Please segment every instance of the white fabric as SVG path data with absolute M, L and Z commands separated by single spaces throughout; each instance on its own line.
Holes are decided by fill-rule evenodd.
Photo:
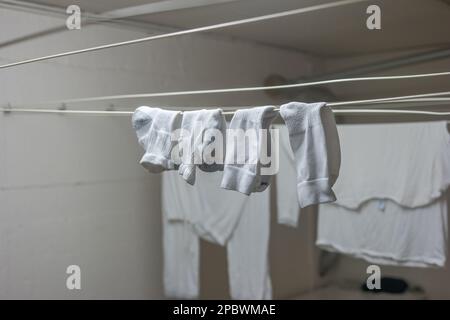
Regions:
M 328 204 L 320 206 L 317 241 L 318 246 L 329 251 L 339 252 L 363 259 L 371 263 L 402 266 L 423 267 L 443 267 L 446 261 L 447 245 L 447 200 L 445 196 L 424 207 L 412 208 L 402 207 L 390 200 L 371 200 L 364 203 L 359 209 L 353 210 L 332 204 Z
M 170 111 L 157 108 L 152 108 L 143 106 L 136 109 L 132 117 L 132 124 L 137 136 L 139 143 L 145 151 L 140 163 L 143 166 L 150 172 L 155 173 L 175 169 L 176 165 L 171 156 L 172 151 L 177 142 L 177 138 L 171 136 L 175 129 L 179 129 L 181 120 L 181 113 L 176 111 Z
M 334 187 L 337 199 L 336 204 L 350 208 L 356 208 L 368 199 L 377 198 L 390 199 L 401 205 L 408 207 L 416 207 L 429 204 L 433 199 L 439 198 L 450 183 L 450 138 L 445 121 L 438 122 L 348 125 L 339 126 L 338 130 L 341 141 L 342 159 L 341 174 Z
M 270 221 L 269 190 L 248 196 L 233 191 L 221 189 L 219 185 L 222 176 L 220 172 L 206 173 L 199 171 L 196 186 L 192 187 L 182 181 L 176 172 L 167 172 L 163 174 L 162 206 L 164 221 L 165 242 L 171 241 L 164 244 L 164 276 L 166 292 L 168 296 L 179 298 L 190 298 L 198 296 L 198 271 L 199 257 L 198 236 L 212 242 L 227 246 L 230 290 L 231 297 L 235 299 L 271 299 L 271 287 L 268 258 L 269 227 Z
M 225 162 L 221 188 L 238 191 L 247 195 L 253 192 L 260 192 L 265 190 L 269 186 L 271 175 L 261 175 L 261 164 L 259 157 L 263 151 L 267 149 L 268 145 L 263 145 L 263 142 L 270 143 L 269 127 L 276 116 L 275 108 L 272 106 L 265 106 L 248 109 L 241 109 L 236 111 L 231 121 L 227 134 Z M 247 133 L 254 139 L 246 139 L 243 137 L 237 139 L 235 135 L 240 132 Z M 263 130 L 266 134 L 267 140 L 262 139 Z M 242 143 L 245 147 L 244 149 L 238 148 Z
M 182 221 L 169 221 L 166 215 L 163 214 L 163 280 L 165 295 L 168 297 L 182 299 L 193 299 L 198 298 L 199 294 L 199 237 L 193 232 L 192 227 L 189 223 Z
M 340 151 L 339 140 L 334 117 L 332 110 L 323 103 L 317 103 L 309 104 L 296 102 L 292 102 L 281 106 L 280 110 L 280 114 L 285 122 L 288 130 L 290 143 L 294 156 L 297 175 L 297 187 L 298 201 L 301 208 L 315 204 L 335 201 L 336 198 L 332 188 L 339 174 L 340 162 Z
M 450 179 L 450 152 L 449 135 L 445 121 L 422 123 L 346 125 L 339 127 L 343 159 L 340 177 L 334 188 L 338 198 L 335 204 L 320 205 L 317 245 L 328 250 L 341 252 L 365 259 L 369 262 L 405 266 L 443 266 L 446 258 L 447 246 L 447 204 L 444 192 L 448 187 Z
M 208 146 L 212 145 L 219 136 L 216 134 L 219 133 L 221 137 L 225 137 L 226 131 L 226 121 L 221 109 L 205 110 L 189 111 L 184 112 L 181 125 L 181 130 L 179 140 L 179 148 L 183 150 L 183 154 L 181 158 L 181 163 L 179 167 L 179 173 L 185 181 L 192 185 L 195 183 L 196 169 L 197 166 L 204 170 L 209 172 L 223 170 L 223 155 L 215 155 L 221 163 L 213 163 L 214 159 L 209 157 L 211 156 L 208 152 Z M 214 148 L 215 152 L 223 151 L 223 138 L 221 142 L 216 141 L 221 144 L 220 148 Z
M 279 150 L 280 154 L 279 159 L 279 170 L 276 176 L 277 211 L 277 223 L 295 227 L 298 225 L 299 215 L 300 209 L 297 198 L 297 188 L 296 169 L 294 155 L 290 146 L 289 137 L 289 133 L 285 125 L 275 125 L 274 127 L 279 130 Z

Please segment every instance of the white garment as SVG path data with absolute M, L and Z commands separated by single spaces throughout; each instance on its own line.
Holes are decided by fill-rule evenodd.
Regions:
M 445 121 L 435 122 L 348 125 L 339 126 L 338 130 L 341 141 L 342 159 L 341 174 L 334 187 L 337 199 L 336 204 L 350 208 L 357 208 L 364 201 L 375 198 L 390 199 L 401 205 L 412 208 L 429 204 L 433 200 L 439 198 L 450 183 L 450 138 Z
M 450 138 L 445 121 L 424 123 L 345 125 L 339 127 L 343 159 L 340 176 L 335 188 L 338 199 L 335 204 L 320 205 L 317 245 L 328 250 L 341 252 L 365 259 L 370 262 L 404 266 L 444 266 L 447 249 L 447 204 L 444 192 L 448 187 L 450 180 Z
M 176 172 L 165 172 L 163 176 L 162 205 L 164 224 L 164 281 L 166 293 L 169 297 L 184 298 L 198 297 L 199 277 L 199 251 L 198 240 L 199 236 L 209 241 L 227 246 L 230 290 L 231 297 L 235 299 L 271 299 L 271 289 L 268 256 L 269 227 L 270 221 L 269 190 L 261 193 L 256 193 L 249 197 L 237 192 L 226 190 L 220 188 L 221 172 L 205 173 L 199 170 L 196 186 L 192 187 L 182 181 Z
M 295 227 L 298 225 L 300 209 L 297 198 L 297 186 L 296 169 L 294 155 L 290 146 L 289 137 L 289 133 L 285 125 L 275 125 L 274 128 L 279 130 L 279 150 L 280 154 L 279 159 L 279 170 L 276 176 L 277 211 L 277 223 Z
M 326 250 L 347 254 L 357 258 L 361 258 L 371 263 L 390 265 L 418 267 L 443 267 L 446 261 L 447 245 L 447 200 L 445 196 L 426 206 L 415 208 L 408 208 L 402 207 L 390 200 L 371 200 L 364 203 L 359 209 L 353 210 L 332 204 L 320 205 L 317 240 L 315 244 Z
M 171 153 L 179 138 L 172 136 L 176 129 L 179 129 L 181 120 L 181 112 L 164 110 L 159 108 L 151 108 L 146 106 L 142 106 L 136 109 L 132 117 L 132 124 L 137 136 L 139 144 L 143 147 L 145 153 L 141 159 L 140 164 L 152 173 L 158 173 L 167 170 L 175 170 L 176 164 L 172 158 Z
M 247 109 L 241 109 L 236 111 L 231 121 L 227 134 L 225 162 L 221 188 L 238 191 L 247 195 L 253 192 L 262 192 L 267 188 L 270 182 L 271 175 L 265 175 L 261 173 L 262 164 L 260 160 L 261 154 L 268 149 L 271 141 L 269 127 L 277 115 L 273 106 L 266 106 Z
M 196 169 L 197 165 L 201 169 L 210 172 L 223 170 L 223 147 L 224 143 L 223 139 L 226 133 L 226 121 L 221 109 L 188 111 L 183 113 L 178 147 L 182 152 L 181 163 L 179 167 L 179 174 L 191 185 L 195 184 Z M 215 154 L 213 158 L 209 151 L 220 152 L 222 154 Z M 220 137 L 222 140 L 216 142 Z
M 197 299 L 199 295 L 199 237 L 193 232 L 192 227 L 189 223 L 182 221 L 169 221 L 166 215 L 163 214 L 163 281 L 165 294 L 167 297 L 183 299 Z
M 285 122 L 289 133 L 290 146 L 294 154 L 297 177 L 297 185 L 298 201 L 301 208 L 311 205 L 321 203 L 331 202 L 336 200 L 332 188 L 339 174 L 340 162 L 341 158 L 340 153 L 339 138 L 334 117 L 332 110 L 323 103 L 313 103 L 309 104 L 296 102 L 291 102 L 280 107 L 280 114 Z

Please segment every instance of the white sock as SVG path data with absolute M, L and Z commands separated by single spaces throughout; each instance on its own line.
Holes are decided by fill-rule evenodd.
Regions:
M 273 105 L 255 108 L 238 110 L 232 118 L 229 129 L 227 133 L 226 150 L 227 150 L 221 187 L 226 189 L 235 190 L 248 195 L 253 192 L 260 192 L 266 189 L 269 184 L 270 176 L 261 176 L 260 171 L 261 165 L 259 159 L 261 152 L 263 149 L 261 135 L 261 130 L 269 130 L 270 126 L 276 115 Z M 254 137 L 251 139 L 236 138 L 236 135 L 239 130 Z M 270 133 L 267 131 L 268 140 L 270 141 Z M 238 148 L 243 145 L 244 143 L 246 148 Z
M 224 137 L 226 126 L 226 122 L 221 109 L 214 110 L 209 110 L 187 111 L 183 113 L 179 143 L 180 148 L 182 148 L 183 152 L 181 163 L 179 169 L 179 173 L 185 181 L 192 185 L 195 183 L 195 176 L 196 166 L 199 166 L 203 171 L 214 172 L 222 169 L 223 156 L 219 164 L 208 164 L 203 161 L 207 155 L 202 152 L 213 143 L 215 137 L 215 133 L 220 132 Z
M 333 112 L 325 103 L 316 103 L 310 104 L 293 102 L 281 106 L 280 113 L 285 122 L 289 132 L 289 137 L 290 143 L 295 159 L 297 175 L 297 192 L 299 204 L 301 208 L 314 204 L 336 201 L 336 198 L 332 188 L 339 174 L 340 162 L 340 150 L 339 139 Z
M 132 123 L 137 135 L 139 143 L 144 149 L 145 153 L 139 163 L 152 173 L 158 173 L 167 170 L 173 170 L 177 166 L 171 156 L 172 150 L 178 140 L 171 136 L 174 131 L 180 127 L 181 113 L 176 111 L 169 111 L 158 108 L 152 108 L 143 106 L 136 109 L 132 118 Z

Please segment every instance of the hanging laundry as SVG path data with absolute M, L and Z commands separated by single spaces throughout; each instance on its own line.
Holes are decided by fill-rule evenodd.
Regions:
M 446 259 L 448 237 L 447 236 L 447 200 L 445 195 L 425 206 L 414 208 L 405 208 L 390 200 L 370 200 L 365 202 L 357 209 L 350 209 L 334 204 L 328 204 L 320 207 L 318 225 L 318 231 L 316 245 L 328 251 L 343 253 L 357 258 L 361 258 L 371 263 L 389 265 L 420 267 L 443 267 Z
M 174 170 L 177 166 L 172 157 L 171 153 L 178 140 L 171 135 L 180 127 L 181 117 L 181 112 L 164 110 L 159 108 L 152 108 L 143 106 L 136 109 L 132 118 L 132 125 L 136 132 L 139 143 L 145 151 L 145 153 L 139 163 L 152 173 L 158 173 L 167 170 Z
M 226 131 L 226 121 L 221 109 L 208 110 L 188 111 L 183 113 L 178 147 L 182 152 L 181 163 L 179 167 L 179 173 L 185 181 L 192 185 L 195 183 L 195 170 L 197 166 L 204 171 L 211 172 L 223 170 L 224 142 Z
M 449 152 L 450 138 L 445 121 L 433 122 L 402 123 L 382 124 L 344 125 L 339 126 L 339 134 L 341 141 L 343 154 L 340 179 L 336 183 L 334 187 L 337 198 L 336 204 L 349 208 L 356 209 L 365 201 L 373 198 L 390 199 L 403 206 L 412 208 L 427 205 L 435 199 L 439 198 L 447 188 L 450 182 L 450 156 Z
M 450 136 L 445 122 L 424 123 L 345 125 L 339 127 L 343 156 L 343 162 L 340 178 L 335 187 L 338 199 L 335 204 L 329 204 L 320 206 L 317 245 L 327 250 L 340 252 L 364 259 L 370 262 L 394 265 L 423 267 L 444 265 L 447 251 L 447 202 L 445 191 L 450 183 Z
M 280 114 L 285 122 L 289 133 L 289 140 L 295 164 L 297 181 L 294 188 L 297 192 L 298 205 L 302 208 L 315 204 L 335 201 L 336 198 L 332 188 L 336 181 L 339 174 L 340 162 L 341 157 L 340 152 L 339 138 L 332 110 L 323 103 L 306 104 L 305 103 L 292 102 L 281 106 L 280 110 Z M 292 156 L 288 154 L 288 159 L 292 160 Z M 283 166 L 287 160 L 283 160 Z
M 249 196 L 220 188 L 219 184 L 221 177 L 221 172 L 209 173 L 198 171 L 196 187 L 192 187 L 181 180 L 176 172 L 167 172 L 163 173 L 162 206 L 164 225 L 164 280 L 166 294 L 171 297 L 182 298 L 192 298 L 198 296 L 199 278 L 199 247 L 198 242 L 200 237 L 207 240 L 227 247 L 228 267 L 230 294 L 233 299 L 271 299 L 271 284 L 269 271 L 268 250 L 270 217 L 269 190 Z
M 199 239 L 198 235 L 194 232 L 190 223 L 186 221 L 169 221 L 168 216 L 164 213 L 162 218 L 163 236 L 163 281 L 165 296 L 170 298 L 189 299 L 195 299 L 199 297 L 200 288 L 199 285 L 199 277 L 200 267 L 199 262 L 200 256 Z
M 261 155 L 266 151 L 270 149 L 270 127 L 277 114 L 273 106 L 265 106 L 248 109 L 243 109 L 237 110 L 232 119 L 228 130 L 227 130 L 225 163 L 221 187 L 226 189 L 238 191 L 247 195 L 253 192 L 259 192 L 263 191 L 268 187 L 271 178 L 271 174 L 264 174 L 264 167 L 271 165 L 269 164 L 262 164 L 260 160 Z
M 276 176 L 277 214 L 277 223 L 285 225 L 295 227 L 298 225 L 300 210 L 297 192 L 297 179 L 296 164 L 293 152 L 290 145 L 288 128 L 284 125 L 277 124 L 273 127 L 279 131 L 279 170 Z

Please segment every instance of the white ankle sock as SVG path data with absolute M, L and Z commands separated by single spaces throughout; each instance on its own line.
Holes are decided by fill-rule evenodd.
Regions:
M 204 163 L 205 157 L 209 160 L 214 160 L 209 158 L 207 154 L 204 154 L 205 149 L 214 142 L 217 133 L 220 133 L 223 138 L 225 134 L 226 122 L 221 109 L 210 110 L 188 111 L 184 112 L 181 127 L 181 131 L 179 141 L 179 145 L 183 151 L 182 160 L 179 169 L 179 173 L 185 181 L 192 185 L 195 183 L 195 176 L 196 166 L 200 167 L 204 171 L 211 172 L 223 169 L 223 155 L 219 163 Z M 223 148 L 223 142 L 221 147 Z
M 232 119 L 227 134 L 226 149 L 227 151 L 225 159 L 224 172 L 221 187 L 226 189 L 235 190 L 248 195 L 253 192 L 260 192 L 266 189 L 269 184 L 270 176 L 261 176 L 260 171 L 261 164 L 259 160 L 262 148 L 261 130 L 269 130 L 270 126 L 276 115 L 273 105 L 255 108 L 238 110 Z M 239 131 L 246 136 L 239 138 L 236 135 Z M 249 139 L 243 138 L 248 135 L 254 138 Z M 270 141 L 270 133 L 267 131 L 268 140 Z M 241 147 L 245 144 L 245 148 Z
M 290 143 L 295 159 L 297 175 L 297 192 L 299 204 L 301 208 L 314 204 L 336 201 L 336 198 L 332 188 L 339 174 L 340 162 L 340 150 L 339 139 L 333 112 L 325 103 L 314 103 L 310 104 L 293 102 L 281 106 L 280 113 L 285 122 L 289 132 L 289 137 Z
M 180 127 L 181 113 L 176 111 L 169 111 L 158 108 L 152 108 L 143 106 L 136 109 L 132 118 L 132 123 L 137 135 L 139 143 L 144 149 L 145 153 L 139 163 L 152 173 L 157 173 L 162 171 L 175 169 L 176 165 L 171 156 L 172 149 L 176 145 L 177 141 L 176 137 L 171 136 L 174 131 Z

